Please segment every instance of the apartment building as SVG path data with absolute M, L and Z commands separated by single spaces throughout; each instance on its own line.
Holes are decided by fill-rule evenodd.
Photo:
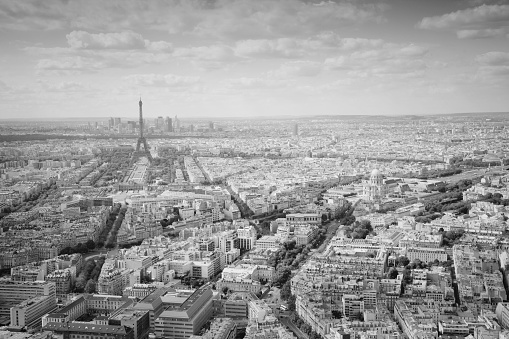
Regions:
M 359 317 L 364 311 L 364 301 L 362 296 L 356 295 L 352 295 L 344 294 L 342 300 L 342 309 L 344 317 L 351 318 L 355 317 Z
M 322 222 L 321 214 L 317 213 L 296 213 L 292 214 L 287 214 L 286 216 L 286 220 L 287 224 L 311 224 L 320 225 Z
M 66 322 L 73 321 L 86 313 L 88 309 L 87 306 L 87 301 L 83 295 L 80 295 L 64 307 L 60 309 L 55 313 L 49 313 L 42 317 L 42 326 L 44 326 L 49 322 Z
M 245 226 L 241 228 L 237 229 L 238 242 L 238 246 L 240 249 L 249 250 L 253 248 L 255 246 L 256 242 L 257 232 L 254 226 L 248 225 L 250 226 Z
M 51 331 L 58 335 L 61 335 L 65 339 L 82 339 L 86 338 L 93 339 L 134 339 L 134 331 L 132 328 L 124 326 L 98 324 L 94 323 L 75 323 L 71 322 L 67 323 L 49 322 L 42 329 L 46 331 Z
M 259 249 L 272 249 L 277 250 L 280 246 L 281 244 L 278 238 L 274 236 L 270 236 L 266 235 L 256 240 L 256 248 Z
M 47 275 L 45 280 L 48 281 L 54 282 L 56 287 L 56 293 L 58 298 L 64 298 L 71 290 L 72 281 L 72 277 L 70 269 L 66 269 L 62 270 L 57 270 Z
M 423 262 L 428 263 L 432 262 L 436 260 L 443 262 L 447 260 L 447 254 L 444 248 L 435 248 L 413 247 L 407 249 L 407 255 L 408 259 L 412 262 L 417 259 Z
M 207 332 L 200 336 L 194 335 L 189 338 L 191 339 L 235 339 L 237 331 L 237 325 L 232 319 L 226 318 L 216 318 L 211 322 L 210 328 Z

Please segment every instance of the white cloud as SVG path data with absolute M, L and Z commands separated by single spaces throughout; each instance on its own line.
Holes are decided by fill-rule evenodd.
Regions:
M 145 48 L 145 42 L 143 38 L 140 34 L 130 31 L 126 31 L 118 33 L 103 33 L 93 34 L 83 31 L 73 31 L 66 36 L 68 43 L 71 48 L 82 49 L 141 49 Z
M 237 42 L 234 48 L 235 52 L 238 56 L 250 58 L 269 58 L 273 57 L 288 58 L 299 58 L 318 55 L 325 55 L 336 52 L 346 52 L 366 49 L 379 48 L 385 44 L 383 40 L 379 39 L 351 38 L 341 38 L 338 34 L 331 32 L 324 32 L 307 38 L 289 38 L 267 39 L 257 39 L 241 40 Z
M 71 81 L 51 82 L 39 80 L 38 82 L 44 92 L 61 92 L 65 93 L 76 92 L 81 92 L 90 91 L 93 89 L 88 85 L 86 85 L 81 82 Z
M 181 76 L 172 74 L 135 74 L 128 76 L 124 78 L 133 85 L 139 86 L 162 87 L 186 87 L 197 84 L 201 79 L 198 77 Z
M 45 56 L 36 63 L 36 71 L 81 72 L 94 71 L 107 68 L 129 68 L 147 64 L 159 64 L 169 60 L 174 49 L 171 43 L 164 41 L 150 41 L 145 39 L 139 34 L 129 31 L 117 33 L 103 33 L 93 34 L 82 31 L 74 31 L 67 35 L 68 47 L 45 47 L 35 46 L 25 47 L 24 51 L 38 57 Z
M 428 53 L 428 48 L 413 44 L 405 45 L 389 43 L 384 43 L 381 47 L 376 49 L 358 50 L 346 55 L 342 55 L 326 58 L 324 62 L 324 69 L 331 70 L 348 71 L 349 75 L 355 77 L 385 77 L 390 76 L 399 78 L 420 77 L 424 75 L 427 69 L 432 63 L 426 63 L 425 58 Z
M 241 90 L 250 89 L 272 89 L 280 87 L 286 87 L 288 84 L 288 82 L 283 80 L 270 79 L 266 78 L 244 77 L 239 78 L 227 79 L 221 84 L 225 87 L 229 89 Z
M 9 92 L 13 89 L 11 87 L 7 85 L 4 81 L 0 80 L 0 93 L 4 93 L 4 94 Z
M 36 70 L 41 71 L 91 71 L 105 68 L 107 65 L 100 61 L 93 60 L 79 56 L 66 56 L 56 59 L 42 59 L 37 62 L 36 66 Z
M 170 52 L 174 49 L 171 43 L 164 41 L 151 41 L 143 38 L 141 34 L 130 31 L 126 31 L 110 33 L 97 33 L 95 34 L 84 31 L 73 31 L 66 35 L 67 41 L 69 46 L 74 49 L 102 50 L 106 49 L 119 50 L 142 50 L 146 49 L 155 52 Z
M 497 28 L 499 29 L 470 29 L 460 30 L 456 32 L 458 38 L 463 39 L 476 39 L 489 38 L 499 36 L 503 36 L 505 33 L 505 29 L 501 28 Z
M 487 83 L 509 83 L 509 53 L 505 52 L 497 52 L 493 51 L 493 52 L 484 53 L 476 57 L 476 60 L 479 65 L 476 76 L 478 80 Z
M 440 16 L 428 17 L 423 18 L 418 25 L 418 28 L 425 29 L 451 30 L 456 31 L 458 38 L 465 39 L 470 39 L 485 38 L 497 36 L 502 36 L 509 31 L 509 5 L 506 4 L 502 5 L 497 4 L 489 5 L 483 4 L 483 5 L 446 14 Z
M 202 60 L 230 60 L 234 58 L 234 54 L 232 48 L 228 46 L 224 45 L 213 45 L 209 46 L 202 46 L 194 47 L 178 48 L 173 52 L 173 56 L 187 58 Z
M 234 63 L 237 59 L 232 48 L 226 45 L 212 45 L 208 46 L 185 47 L 177 48 L 173 51 L 172 56 L 186 60 L 190 60 L 194 65 L 202 69 L 217 69 L 225 67 L 227 65 Z
M 272 56 L 287 57 L 299 57 L 303 56 L 305 52 L 301 40 L 298 40 L 290 38 L 279 38 L 281 39 L 267 40 L 269 39 L 248 40 L 238 41 L 235 48 L 235 51 L 237 55 L 245 57 L 268 57 Z
M 173 50 L 173 46 L 171 43 L 164 41 L 151 41 L 145 40 L 145 46 L 149 51 L 156 52 L 172 52 Z
M 480 63 L 481 65 L 492 66 L 509 66 L 509 53 L 505 52 L 488 52 L 477 56 L 476 61 Z
M 305 61 L 295 61 L 284 63 L 279 69 L 269 72 L 268 75 L 270 77 L 281 78 L 304 77 L 312 77 L 316 76 L 320 74 L 323 68 L 323 63 L 316 62 L 310 61 Z
M 311 2 L 296 0 L 215 0 L 211 1 L 191 0 L 158 1 L 90 0 L 84 1 L 38 0 L 27 0 L 23 1 L 0 1 L 0 28 L 25 30 L 32 29 L 72 29 L 96 31 L 122 31 L 128 29 L 153 29 L 162 30 L 172 33 L 188 33 L 225 38 L 252 38 L 290 36 L 302 34 L 313 34 L 325 30 L 336 29 L 343 25 L 352 25 L 369 21 L 379 22 L 384 20 L 382 14 L 387 6 L 379 4 L 368 4 L 349 2 L 329 2 L 318 5 Z

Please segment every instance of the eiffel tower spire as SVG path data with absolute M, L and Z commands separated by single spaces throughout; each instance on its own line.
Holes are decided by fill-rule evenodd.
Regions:
M 143 133 L 144 129 L 143 115 L 142 106 L 143 104 L 140 95 L 139 106 L 139 136 L 137 142 L 136 150 L 133 154 L 133 158 L 131 159 L 131 163 L 133 163 L 139 158 L 144 156 L 147 157 L 150 162 L 152 162 L 152 158 L 146 138 L 145 138 Z M 143 144 L 143 150 L 140 149 Z

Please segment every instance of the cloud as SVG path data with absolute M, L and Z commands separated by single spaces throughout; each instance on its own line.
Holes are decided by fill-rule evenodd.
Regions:
M 39 80 L 38 82 L 43 90 L 43 91 L 48 92 L 64 92 L 62 93 L 78 92 L 91 91 L 92 89 L 91 87 L 80 82 L 72 81 L 64 81 L 55 83 Z
M 229 60 L 235 57 L 232 48 L 228 46 L 224 45 L 211 45 L 209 46 L 202 46 L 194 47 L 178 48 L 174 50 L 173 56 L 185 58 L 189 58 L 201 60 Z
M 73 31 L 66 36 L 68 44 L 71 48 L 82 49 L 141 49 L 145 48 L 145 42 L 143 38 L 140 34 L 130 31 L 126 31 L 119 33 L 103 33 L 93 34 L 83 31 Z
M 216 69 L 225 67 L 225 65 L 234 63 L 237 59 L 232 48 L 226 45 L 220 44 L 216 45 L 175 48 L 171 56 L 188 60 L 189 60 L 198 67 L 204 69 Z
M 145 46 L 147 50 L 155 52 L 172 52 L 173 50 L 173 46 L 171 43 L 164 41 L 151 41 L 145 40 Z
M 114 33 L 100 33 L 94 34 L 83 31 L 73 31 L 66 36 L 69 47 L 47 47 L 35 46 L 25 47 L 24 51 L 38 57 L 45 56 L 36 63 L 36 69 L 39 73 L 43 71 L 60 72 L 91 72 L 107 68 L 130 68 L 145 64 L 161 63 L 170 60 L 174 49 L 171 43 L 164 41 L 150 41 L 143 38 L 140 34 L 129 31 Z
M 465 39 L 487 38 L 506 34 L 509 30 L 509 4 L 501 5 L 497 4 L 489 5 L 483 4 L 483 5 L 446 14 L 440 16 L 428 17 L 423 18 L 418 25 L 419 28 L 424 29 L 451 30 L 456 31 L 458 38 Z
M 112 32 L 133 29 L 152 29 L 166 31 L 172 33 L 185 33 L 211 37 L 240 39 L 276 37 L 314 34 L 324 30 L 332 30 L 345 25 L 354 25 L 365 22 L 379 22 L 384 21 L 382 14 L 387 6 L 379 4 L 373 4 L 345 1 L 316 3 L 298 0 L 209 0 L 137 1 L 111 0 L 105 2 L 101 0 L 73 1 L 49 0 L 26 0 L 22 1 L 0 1 L 0 28 L 23 30 L 38 29 L 46 30 L 61 29 L 72 29 L 90 31 L 105 31 Z
M 489 52 L 480 55 L 476 57 L 476 61 L 480 64 L 486 66 L 509 66 L 509 53 L 505 52 Z
M 425 58 L 429 51 L 427 47 L 413 44 L 406 45 L 389 43 L 383 43 L 380 48 L 374 49 L 358 50 L 346 55 L 342 55 L 326 58 L 324 62 L 324 66 L 325 70 L 329 70 L 348 71 L 349 76 L 358 77 L 385 77 L 390 76 L 399 78 L 420 77 L 424 75 L 426 70 L 433 63 L 426 63 Z
M 255 77 L 240 77 L 242 78 L 227 79 L 221 84 L 225 87 L 229 89 L 243 90 L 248 89 L 272 89 L 280 87 L 285 87 L 288 85 L 288 81 L 272 79 Z
M 37 62 L 36 66 L 36 70 L 41 71 L 91 71 L 106 68 L 107 66 L 105 63 L 97 60 L 93 60 L 79 56 L 66 56 L 56 59 L 41 59 Z
M 282 38 L 271 40 L 266 39 L 250 40 L 245 40 L 237 42 L 235 48 L 236 55 L 247 57 L 255 57 L 259 56 L 266 57 L 274 56 L 285 57 L 298 57 L 303 56 L 305 52 L 303 47 L 302 41 L 290 38 Z
M 378 48 L 384 45 L 384 41 L 380 39 L 372 39 L 341 37 L 333 32 L 324 32 L 307 38 L 289 38 L 267 39 L 253 39 L 237 41 L 234 48 L 236 55 L 247 58 L 300 58 L 308 56 L 320 55 L 343 51 L 345 52 L 373 48 Z
M 160 74 L 135 74 L 128 76 L 124 78 L 133 85 L 139 86 L 156 87 L 170 87 L 174 88 L 181 87 L 186 87 L 197 84 L 201 79 L 198 77 L 181 76 L 172 74 L 168 74 L 164 75 Z
M 171 43 L 164 41 L 151 41 L 144 39 L 142 35 L 131 31 L 127 31 L 111 33 L 100 33 L 94 34 L 84 31 L 73 31 L 66 35 L 67 41 L 69 46 L 74 49 L 80 49 L 101 50 L 105 49 L 128 50 L 141 50 L 146 49 L 155 52 L 170 52 L 174 49 Z
M 490 38 L 498 36 L 503 36 L 505 33 L 505 29 L 500 28 L 498 29 L 476 29 L 460 30 L 456 32 L 458 38 L 463 39 L 475 39 Z
M 269 77 L 280 78 L 305 77 L 312 77 L 316 76 L 320 74 L 323 68 L 323 63 L 301 60 L 303 61 L 295 61 L 284 63 L 279 69 L 269 72 L 268 75 Z
M 4 93 L 10 91 L 11 89 L 11 87 L 7 85 L 4 81 L 0 80 L 0 92 Z
M 477 79 L 483 82 L 488 83 L 498 83 L 502 82 L 507 83 L 509 79 L 509 52 L 501 52 L 493 51 L 479 55 L 475 59 L 479 66 L 476 75 Z

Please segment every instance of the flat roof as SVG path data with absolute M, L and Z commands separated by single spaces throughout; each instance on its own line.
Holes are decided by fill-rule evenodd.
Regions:
M 74 322 L 67 323 L 49 322 L 42 328 L 45 330 L 49 330 L 59 332 L 88 332 L 92 333 L 115 334 L 126 334 L 128 331 L 125 326 L 107 325 L 103 325 L 92 323 L 72 323 Z

